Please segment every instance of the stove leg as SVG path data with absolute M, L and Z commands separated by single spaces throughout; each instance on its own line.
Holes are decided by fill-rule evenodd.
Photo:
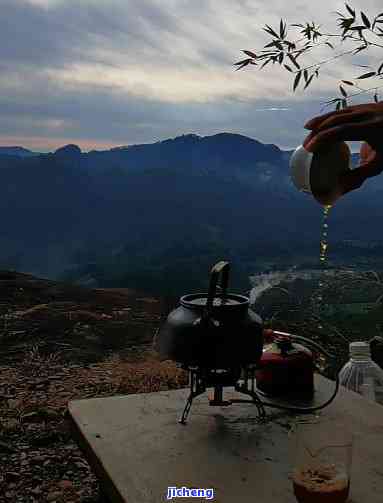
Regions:
M 234 387 L 236 391 L 249 395 L 252 399 L 252 401 L 255 405 L 257 407 L 258 415 L 261 422 L 265 421 L 267 416 L 265 408 L 254 387 L 254 380 L 252 380 L 252 389 L 249 389 L 248 386 L 247 380 L 245 379 L 246 384 L 239 385 L 241 384 L 236 383 Z
M 179 419 L 179 423 L 186 425 L 186 420 L 190 411 L 193 399 L 193 394 L 191 394 L 187 400 L 186 404 L 183 411 L 181 418 Z

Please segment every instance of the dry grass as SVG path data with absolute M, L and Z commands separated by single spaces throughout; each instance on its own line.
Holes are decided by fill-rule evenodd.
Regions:
M 187 373 L 170 362 L 159 362 L 151 353 L 142 361 L 127 361 L 116 355 L 96 364 L 86 366 L 62 364 L 59 353 L 43 354 L 34 346 L 19 365 L 0 367 L 0 495 L 8 494 L 6 501 L 23 502 L 47 501 L 48 494 L 58 503 L 66 503 L 97 502 L 97 482 L 86 461 L 71 437 L 66 416 L 68 401 L 72 400 L 135 393 L 151 392 L 184 387 L 188 381 Z M 5 446 L 10 449 L 10 455 L 4 455 L 1 449 Z

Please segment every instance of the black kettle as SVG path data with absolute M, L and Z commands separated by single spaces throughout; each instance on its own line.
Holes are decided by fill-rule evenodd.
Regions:
M 180 299 L 180 305 L 169 314 L 165 322 L 156 333 L 154 340 L 154 348 L 159 354 L 162 360 L 170 359 L 179 363 L 185 368 L 197 367 L 215 369 L 237 368 L 241 366 L 258 363 L 262 355 L 263 343 L 263 328 L 262 319 L 253 311 L 249 307 L 249 297 L 227 292 L 230 266 L 227 261 L 220 261 L 212 267 L 210 274 L 210 281 L 208 293 L 197 293 L 184 295 Z M 221 275 L 220 290 L 217 294 L 219 276 Z

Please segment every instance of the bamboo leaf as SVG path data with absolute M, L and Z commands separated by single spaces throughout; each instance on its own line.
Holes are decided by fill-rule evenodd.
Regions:
M 358 77 L 356 78 L 360 80 L 362 79 L 366 79 L 376 75 L 376 72 L 370 72 L 366 73 Z
M 334 47 L 330 42 L 326 42 L 324 43 L 332 49 L 334 49 Z
M 309 86 L 314 76 L 314 74 L 312 74 L 307 81 L 304 87 L 304 90 Z
M 345 84 L 350 86 L 354 86 L 354 83 L 350 81 L 346 80 L 342 80 L 341 82 Z
M 346 97 L 348 96 L 346 90 L 341 86 L 339 86 L 340 91 L 343 96 Z
M 353 53 L 354 55 L 362 51 L 363 50 L 364 50 L 368 47 L 364 45 L 365 46 L 360 46 L 353 51 Z
M 299 84 L 301 78 L 302 72 L 303 71 L 299 71 L 296 75 L 295 80 L 294 78 L 293 91 L 295 91 Z
M 367 16 L 361 11 L 361 15 L 362 21 L 363 21 L 365 26 L 368 28 L 372 27 L 371 26 L 371 23 Z
M 282 18 L 280 21 L 280 38 L 283 39 L 284 37 L 284 24 Z
M 243 64 L 246 60 L 247 62 L 247 59 L 246 59 L 239 61 L 233 64 L 235 66 Z
M 253 52 L 248 50 L 244 50 L 241 52 L 245 52 L 244 53 L 252 58 L 256 58 L 258 56 Z
M 309 70 L 305 69 L 303 75 L 304 75 L 304 79 L 307 84 L 308 76 L 308 71 Z
M 340 102 L 342 100 L 339 98 L 335 98 L 330 100 L 324 103 L 328 104 L 327 105 L 334 103 Z
M 292 62 L 298 70 L 299 68 L 300 70 L 300 66 L 299 64 L 296 60 L 296 59 L 293 55 L 288 53 L 287 55 Z
M 251 60 L 249 59 L 250 60 L 245 60 L 242 62 L 235 63 L 235 65 L 241 65 L 237 67 L 239 68 L 236 68 L 236 71 L 241 69 L 249 64 Z
M 260 69 L 264 68 L 269 62 L 270 64 L 271 58 L 270 58 L 264 62 L 261 66 Z
M 276 36 L 274 37 L 279 38 L 279 35 L 268 25 L 264 25 L 267 27 L 262 29 L 264 29 L 264 31 L 265 31 L 273 36 Z
M 290 66 L 287 65 L 285 64 L 283 65 L 286 69 L 287 70 L 290 72 L 294 72 L 293 71 Z
M 377 73 L 380 74 L 383 72 L 383 62 L 382 62 L 378 69 Z
M 247 58 L 238 62 L 234 63 L 234 66 L 241 65 L 248 62 L 249 60 L 249 58 Z
M 285 55 L 281 52 L 278 57 L 278 61 L 280 65 L 281 64 L 283 63 L 284 56 Z
M 355 10 L 350 7 L 346 2 L 345 4 L 346 8 L 350 14 L 354 17 L 355 17 Z
M 374 95 L 374 99 L 375 103 L 378 103 L 379 99 L 378 101 L 378 95 L 376 92 Z

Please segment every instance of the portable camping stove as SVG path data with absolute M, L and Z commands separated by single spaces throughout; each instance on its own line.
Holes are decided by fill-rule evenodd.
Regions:
M 180 365 L 183 369 L 189 371 L 189 377 L 190 393 L 179 422 L 185 424 L 192 405 L 193 399 L 202 394 L 209 388 L 214 388 L 213 397 L 209 399 L 209 404 L 213 406 L 228 406 L 234 403 L 251 403 L 256 405 L 258 412 L 259 421 L 265 420 L 266 412 L 263 404 L 255 390 L 255 375 L 256 365 L 249 365 L 242 367 L 237 367 L 226 369 L 218 369 L 195 367 L 187 367 Z M 248 395 L 252 399 L 236 399 L 224 400 L 223 395 L 223 387 L 232 386 L 238 392 Z M 244 378 L 241 379 L 242 372 Z
M 313 377 L 315 368 L 313 354 L 306 348 L 292 341 L 306 342 L 324 355 L 332 357 L 315 342 L 300 336 L 271 330 L 268 336 L 261 319 L 249 306 L 250 299 L 242 295 L 227 292 L 230 264 L 223 260 L 212 266 L 208 293 L 187 294 L 181 297 L 179 306 L 169 313 L 166 320 L 157 331 L 154 338 L 154 348 L 159 354 L 162 360 L 172 360 L 181 368 L 189 372 L 190 393 L 179 422 L 185 424 L 194 399 L 210 388 L 214 389 L 213 397 L 209 399 L 210 405 L 227 406 L 237 402 L 256 404 L 259 420 L 263 420 L 266 416 L 265 407 L 273 407 L 294 412 L 310 413 L 326 406 L 335 398 L 339 387 L 338 378 L 333 395 L 321 405 L 290 406 L 284 399 L 284 404 L 261 400 L 258 394 L 271 398 L 286 398 L 289 392 L 309 394 L 311 399 L 314 392 Z M 233 398 L 225 401 L 223 394 L 223 387 L 232 387 L 238 392 L 249 396 L 249 399 Z M 270 348 L 263 346 L 268 337 L 276 343 Z M 221 284 L 218 290 L 218 280 L 221 276 Z

